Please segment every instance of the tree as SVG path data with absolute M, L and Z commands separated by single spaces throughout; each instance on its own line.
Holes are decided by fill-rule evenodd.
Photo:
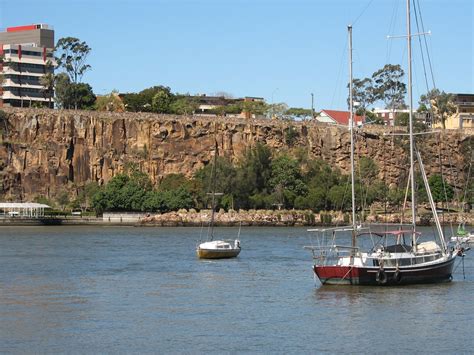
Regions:
M 425 105 L 431 107 L 433 112 L 434 120 L 441 123 L 444 130 L 446 128 L 445 123 L 447 118 L 456 112 L 456 106 L 453 101 L 453 95 L 444 92 L 437 89 L 432 89 L 427 94 L 420 96 L 420 103 Z
M 350 189 L 345 186 L 341 184 L 342 185 L 336 185 L 332 186 L 328 192 L 328 198 L 333 209 L 336 210 L 346 210 L 350 208 L 351 202 L 350 193 Z
M 231 162 L 223 157 L 218 157 L 216 161 L 216 166 L 213 164 L 208 164 L 195 173 L 195 181 L 197 193 L 197 199 L 200 204 L 205 207 L 209 206 L 210 199 L 208 193 L 214 191 L 217 193 L 223 193 L 225 195 L 233 195 L 234 191 L 234 177 L 236 173 L 235 169 Z M 212 173 L 214 168 L 215 170 L 216 182 L 215 186 L 212 186 Z M 223 198 L 218 202 L 222 202 Z
M 406 84 L 401 81 L 404 75 L 404 72 L 400 65 L 386 64 L 383 68 L 377 71 L 372 75 L 373 85 L 373 98 L 374 102 L 378 100 L 384 101 L 387 109 L 396 110 L 394 109 L 405 107 L 404 100 L 406 92 Z
M 171 89 L 168 87 L 159 85 L 161 86 L 154 86 L 143 90 L 138 93 L 128 93 L 123 96 L 123 101 L 127 110 L 127 111 L 138 112 L 152 112 L 167 113 L 171 112 L 171 106 L 177 98 L 174 94 L 171 93 Z
M 95 96 L 90 85 L 85 83 L 78 83 L 76 84 L 71 82 L 69 77 L 64 73 L 59 73 L 55 78 L 55 99 L 58 107 L 65 109 L 69 109 L 73 108 L 78 109 L 89 109 L 93 107 L 96 100 Z
M 95 107 L 97 111 L 121 112 L 125 112 L 125 106 L 122 100 L 119 96 L 118 91 L 114 90 L 109 94 L 102 96 L 97 97 L 95 104 Z
M 368 106 L 375 101 L 374 93 L 374 89 L 372 79 L 368 78 L 362 79 L 353 79 L 353 102 L 358 104 L 357 107 L 357 114 L 361 115 L 365 115 Z M 349 97 L 347 101 L 349 106 L 350 104 Z M 349 83 L 348 86 L 349 89 Z
M 145 96 L 140 94 L 141 93 L 126 93 L 123 97 L 123 99 L 124 105 L 127 111 L 136 112 L 144 111 L 148 111 L 148 107 L 151 108 L 151 103 L 146 107 L 147 103 L 146 98 Z
M 54 70 L 52 62 L 49 59 L 46 63 L 46 73 L 41 77 L 40 78 L 40 83 L 43 87 L 43 91 L 47 94 L 49 103 L 49 107 L 52 108 L 51 104 L 54 94 L 55 79 Z
M 67 109 L 71 108 L 74 103 L 73 100 L 73 96 L 70 79 L 66 73 L 59 73 L 55 78 L 55 100 L 58 107 L 63 109 Z
M 264 113 L 268 111 L 268 106 L 264 103 L 266 102 L 259 101 L 243 101 L 241 105 L 242 109 L 242 111 L 247 113 L 251 115 L 261 115 L 266 114 Z
M 126 173 L 118 174 L 112 178 L 106 186 L 98 191 L 93 197 L 92 206 L 98 213 L 109 210 L 110 211 L 139 211 L 143 210 L 145 201 L 152 188 L 151 182 L 146 174 L 133 169 Z
M 64 211 L 66 206 L 67 206 L 70 201 L 69 194 L 67 191 L 63 190 L 64 191 L 61 191 L 57 197 L 57 202 L 61 208 L 62 211 Z
M 254 147 L 246 150 L 243 158 L 236 170 L 233 187 L 234 197 L 234 205 L 238 208 L 247 208 L 265 205 L 264 201 L 268 195 L 268 181 L 271 175 L 271 164 L 272 158 L 270 149 L 265 145 L 259 143 Z
M 43 91 L 47 94 L 48 100 L 48 105 L 51 109 L 52 105 L 51 105 L 53 98 L 54 88 L 55 82 L 55 78 L 53 73 L 47 73 L 40 78 L 40 83 L 43 87 Z
M 173 95 L 170 90 L 170 88 L 164 88 L 157 90 L 157 92 L 153 95 L 152 102 L 152 108 L 154 112 L 161 113 L 169 113 L 170 111 L 170 106 L 173 100 Z
M 171 103 L 169 107 L 171 112 L 172 113 L 180 115 L 186 115 L 193 114 L 199 107 L 199 103 L 194 99 L 188 96 L 179 96 L 175 101 Z
M 77 95 L 76 90 L 80 88 L 76 85 L 81 81 L 83 76 L 91 67 L 86 61 L 91 49 L 84 40 L 81 42 L 78 38 L 72 37 L 66 37 L 58 40 L 58 41 L 54 50 L 60 54 L 56 59 L 58 67 L 64 69 L 69 77 L 71 83 L 75 85 L 72 86 L 75 109 L 79 108 L 78 107 L 79 96 Z
M 298 162 L 294 159 L 286 155 L 282 155 L 272 160 L 271 167 L 271 177 L 269 181 L 269 184 L 273 189 L 274 194 L 283 195 L 285 205 L 288 207 L 292 207 L 296 196 L 301 195 L 305 195 L 307 192 L 307 187 L 302 177 Z
M 180 173 L 181 174 L 169 174 L 164 177 L 161 181 L 158 187 L 160 191 L 170 191 L 175 190 L 181 187 L 186 187 L 184 188 L 190 189 L 192 184 L 191 185 L 191 181 L 187 179 L 184 175 Z
M 454 191 L 451 185 L 450 185 L 443 179 L 441 175 L 436 174 L 429 177 L 428 181 L 434 202 L 446 202 L 452 200 L 454 195 Z
M 3 68 L 4 62 L 5 61 L 4 58 L 4 54 L 2 53 L 0 53 L 0 68 Z M 3 71 L 4 70 L 0 71 L 0 86 L 2 86 L 4 81 L 4 78 Z
M 56 59 L 59 68 L 63 68 L 70 78 L 71 82 L 76 83 L 80 82 L 86 71 L 90 70 L 91 66 L 85 63 L 91 50 L 85 41 L 81 42 L 78 38 L 70 37 L 66 37 L 58 40 L 55 49 L 60 54 Z
M 74 103 L 74 107 L 77 109 L 93 109 L 96 99 L 96 97 L 90 85 L 86 83 L 76 83 L 78 84 L 71 83 L 71 90 L 73 94 L 72 99 Z
M 396 115 L 394 125 L 397 126 L 408 126 L 409 122 L 409 113 L 403 112 Z
M 297 142 L 299 135 L 298 131 L 297 130 L 294 126 L 290 125 L 289 127 L 285 129 L 285 140 L 286 144 L 290 147 L 293 147 L 296 142 Z
M 385 125 L 385 120 L 381 117 L 377 116 L 374 112 L 367 110 L 365 112 L 365 122 L 367 123 L 381 125 Z M 356 114 L 361 114 L 361 111 L 360 113 L 358 109 L 357 111 Z

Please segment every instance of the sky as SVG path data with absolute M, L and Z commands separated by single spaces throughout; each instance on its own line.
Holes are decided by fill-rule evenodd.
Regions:
M 56 41 L 63 37 L 75 37 L 87 43 L 92 49 L 88 61 L 92 68 L 82 80 L 90 84 L 96 94 L 104 94 L 116 90 L 123 92 L 136 92 L 155 85 L 169 86 L 174 93 L 204 94 L 227 93 L 235 97 L 253 96 L 265 98 L 268 103 L 284 102 L 291 107 L 310 108 L 313 92 L 315 109 L 347 109 L 348 57 L 348 42 L 347 25 L 353 25 L 353 78 L 369 77 L 386 64 L 401 64 L 406 71 L 407 63 L 407 45 L 404 39 L 387 39 L 388 35 L 406 35 L 406 0 L 114 0 L 0 0 L 0 28 L 37 23 L 45 23 L 54 26 Z M 439 90 L 458 93 L 474 93 L 474 0 L 415 0 L 421 10 L 418 23 L 431 33 L 426 39 L 433 76 L 428 75 L 428 89 L 433 88 L 433 80 Z M 413 91 L 415 106 L 420 95 L 427 92 L 418 36 L 413 41 Z M 425 52 L 426 72 L 431 72 Z M 414 15 L 412 21 L 413 32 L 417 32 Z

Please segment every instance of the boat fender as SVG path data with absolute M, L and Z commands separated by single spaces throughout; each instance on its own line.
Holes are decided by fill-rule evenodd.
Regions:
M 396 283 L 400 283 L 402 277 L 401 273 L 399 269 L 396 269 L 395 273 L 394 271 L 393 279 Z
M 384 270 L 383 269 L 379 269 L 376 274 L 376 282 L 379 284 L 386 284 L 387 280 L 387 276 Z

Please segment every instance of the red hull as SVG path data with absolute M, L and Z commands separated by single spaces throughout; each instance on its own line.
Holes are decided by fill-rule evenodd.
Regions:
M 438 264 L 426 266 L 416 266 L 400 268 L 399 274 L 396 274 L 396 268 L 385 268 L 381 274 L 378 267 L 336 266 L 314 266 L 313 270 L 320 280 L 322 284 L 362 285 L 399 285 L 449 282 L 452 278 L 452 272 L 455 258 L 453 257 L 448 260 Z

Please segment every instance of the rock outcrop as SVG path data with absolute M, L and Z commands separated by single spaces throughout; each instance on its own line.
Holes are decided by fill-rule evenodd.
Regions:
M 320 158 L 348 173 L 350 162 L 350 139 L 348 129 L 309 122 L 291 122 L 271 120 L 256 120 L 160 115 L 144 113 L 111 113 L 88 111 L 66 111 L 35 109 L 5 109 L 6 117 L 0 124 L 2 139 L 0 154 L 1 193 L 9 200 L 31 200 L 37 196 L 55 197 L 62 190 L 74 191 L 90 181 L 105 183 L 132 163 L 148 174 L 155 184 L 164 176 L 171 173 L 182 173 L 189 177 L 197 170 L 209 162 L 215 139 L 218 143 L 219 153 L 237 163 L 246 149 L 260 142 L 279 152 L 290 150 L 298 154 L 307 153 L 309 158 Z M 418 146 L 423 154 L 425 166 L 429 173 L 443 173 L 451 184 L 461 188 L 465 185 L 466 173 L 474 144 L 473 136 L 459 131 L 448 131 L 419 138 Z M 379 177 L 390 184 L 399 183 L 407 178 L 407 138 L 385 135 L 390 129 L 384 127 L 368 126 L 358 131 L 356 143 L 356 157 L 366 156 L 372 158 L 379 166 Z M 289 140 L 288 129 L 296 131 Z

